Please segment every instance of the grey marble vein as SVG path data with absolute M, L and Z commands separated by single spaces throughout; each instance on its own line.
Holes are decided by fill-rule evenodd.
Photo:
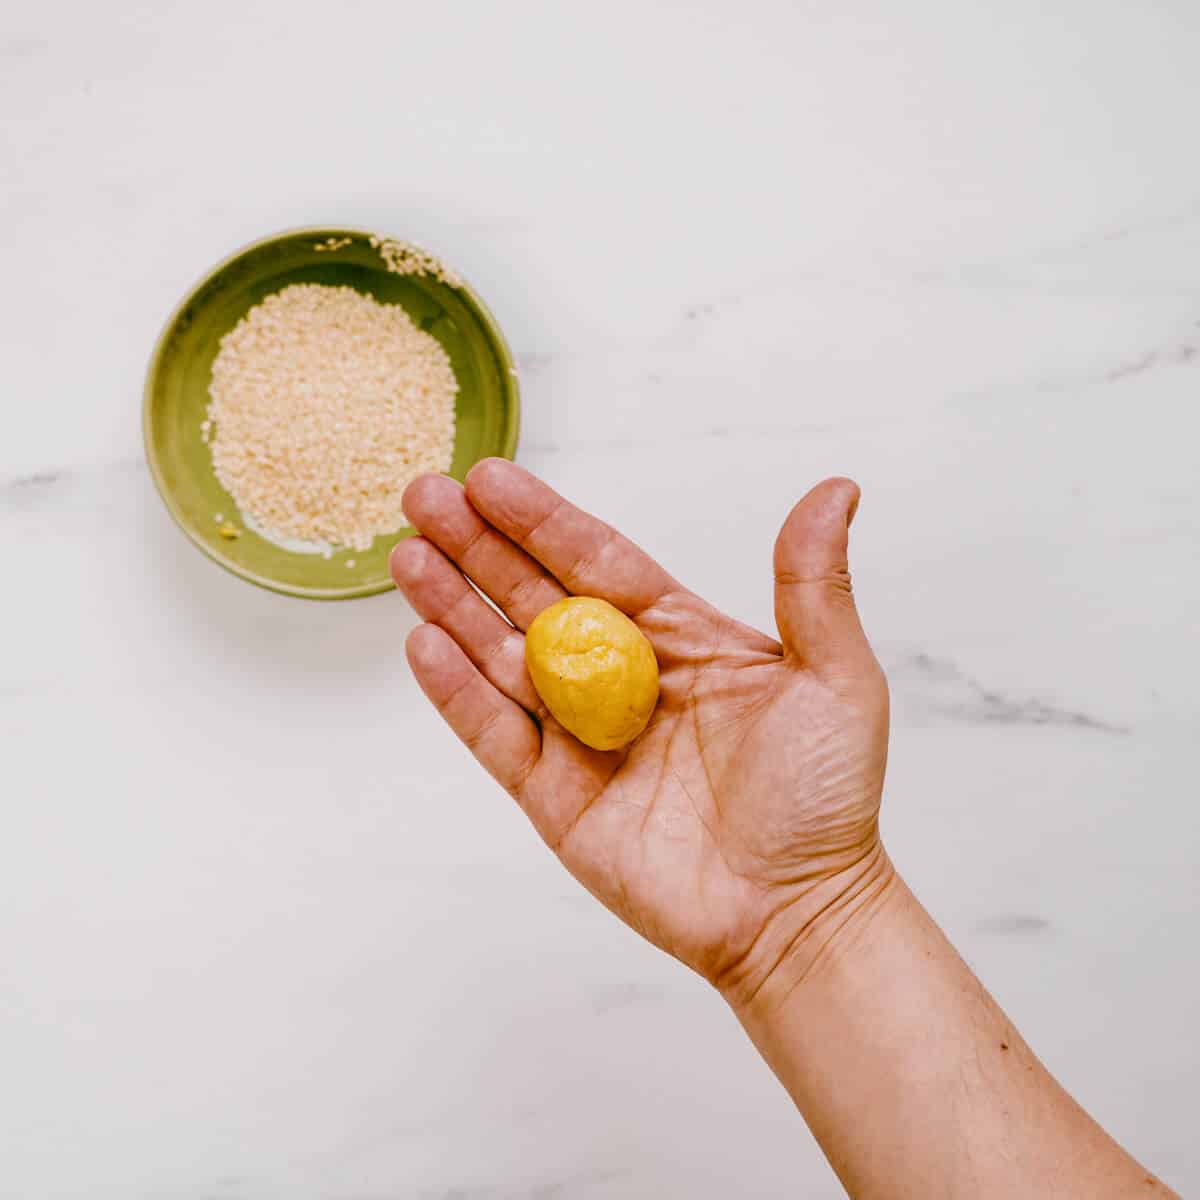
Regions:
M 478 1186 L 461 1186 L 435 1190 L 425 1190 L 419 1193 L 421 1200 L 564 1200 L 589 1193 L 596 1186 L 626 1178 L 630 1173 L 627 1169 L 599 1168 L 575 1173 L 536 1184 L 531 1188 L 518 1190 L 508 1187 Z
M 25 512 L 51 505 L 56 497 L 62 494 L 75 479 L 75 473 L 66 469 L 48 468 L 0 480 L 0 512 Z
M 23 492 L 29 489 L 35 489 L 48 487 L 67 477 L 68 472 L 60 469 L 44 469 L 32 473 L 13 477 L 5 481 L 3 486 L 5 491 Z
M 1113 385 L 1135 376 L 1145 375 L 1154 369 L 1188 367 L 1200 361 L 1200 334 L 1189 334 L 1148 350 L 1133 358 L 1077 369 L 1051 368 L 1001 384 L 952 392 L 953 398 L 974 401 L 993 400 L 1030 395 L 1047 396 L 1076 393 L 1082 390 Z
M 1200 339 L 1188 339 L 1176 345 L 1150 351 L 1135 359 L 1111 369 L 1106 376 L 1107 380 L 1115 382 L 1132 376 L 1141 374 L 1159 366 L 1182 366 L 1190 363 L 1200 355 Z
M 1051 261 L 1093 251 L 1098 247 L 1145 236 L 1152 236 L 1165 232 L 1178 230 L 1200 221 L 1200 205 L 1189 205 L 1174 213 L 1141 221 L 1117 223 L 1085 234 L 1066 242 L 1048 247 L 1041 252 L 1034 261 Z
M 934 713 L 952 720 L 974 725 L 1053 726 L 1074 728 L 1115 735 L 1128 734 L 1129 728 L 1083 711 L 1062 707 L 1033 696 L 1011 694 L 986 686 L 961 670 L 951 661 L 918 652 L 900 657 L 888 663 L 889 677 L 902 702 L 915 703 Z
M 552 364 L 556 356 L 547 352 L 525 351 L 516 353 L 516 363 L 522 376 L 534 377 L 543 372 Z
M 77 484 L 88 483 L 115 475 L 126 475 L 141 471 L 146 467 L 142 457 L 127 457 L 97 463 L 81 467 L 49 467 L 0 479 L 0 509 L 28 509 L 40 506 Z
M 603 1015 L 613 1011 L 637 1005 L 653 998 L 653 993 L 633 982 L 618 982 L 599 986 L 592 990 L 589 997 L 592 1009 L 598 1015 Z
M 16 36 L 0 41 L 0 59 L 14 60 L 34 58 L 47 53 L 51 47 L 50 39 L 32 36 Z
M 1051 922 L 1047 919 L 1035 914 L 1010 913 L 1012 914 L 999 914 L 981 919 L 972 926 L 972 931 L 979 934 L 993 936 L 1038 936 L 1051 930 Z
M 591 1190 L 593 1186 L 610 1182 L 626 1177 L 629 1172 L 623 1169 L 597 1169 L 536 1186 L 528 1195 L 530 1200 L 559 1200 Z

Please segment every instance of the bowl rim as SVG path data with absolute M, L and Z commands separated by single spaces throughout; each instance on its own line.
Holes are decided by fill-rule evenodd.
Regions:
M 298 237 L 344 237 L 389 239 L 394 235 L 353 227 L 310 225 L 287 228 L 246 243 L 222 258 L 188 289 L 166 318 L 154 344 L 145 375 L 142 402 L 142 435 L 144 456 L 156 489 L 174 523 L 205 556 L 230 573 L 257 586 L 282 595 L 313 600 L 343 600 L 375 595 L 396 588 L 390 576 L 383 580 L 330 589 L 282 583 L 222 556 L 216 549 L 202 540 L 187 520 L 166 483 L 152 440 L 152 402 L 163 356 L 173 329 L 194 298 L 227 268 L 246 255 L 265 246 Z M 462 294 L 481 322 L 498 359 L 509 405 L 500 447 L 493 456 L 513 460 L 519 439 L 521 407 L 519 377 L 513 354 L 493 314 L 474 287 L 455 268 L 456 290 Z M 408 536 L 401 531 L 412 527 L 403 526 L 396 539 Z

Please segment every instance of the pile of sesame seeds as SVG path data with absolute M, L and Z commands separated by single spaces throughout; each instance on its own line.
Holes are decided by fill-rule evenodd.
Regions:
M 418 328 L 399 305 L 383 304 L 350 288 L 298 283 L 265 298 L 223 337 L 213 368 L 204 438 L 210 445 L 215 474 L 249 520 L 270 533 L 313 543 L 367 550 L 376 536 L 394 532 L 405 524 L 400 502 L 405 486 L 421 472 L 448 470 L 452 458 L 457 384 L 447 353 L 433 337 Z
M 430 276 L 452 287 L 461 287 L 462 280 L 437 258 L 420 247 L 408 242 L 371 235 L 368 239 L 370 245 L 377 250 L 388 271 L 400 275 Z

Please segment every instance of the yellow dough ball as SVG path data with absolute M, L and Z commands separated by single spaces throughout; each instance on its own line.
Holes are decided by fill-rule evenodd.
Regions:
M 659 668 L 649 641 L 634 622 L 606 601 L 588 597 L 569 597 L 543 610 L 528 628 L 525 644 L 526 663 L 536 690 L 555 719 L 584 744 L 599 751 L 625 747 L 644 730 L 659 696 Z

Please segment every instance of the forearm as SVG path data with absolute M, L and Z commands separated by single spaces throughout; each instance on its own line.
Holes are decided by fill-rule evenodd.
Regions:
M 793 1098 L 851 1196 L 863 1200 L 903 1197 L 1071 1197 L 1168 1196 L 1173 1194 L 1112 1141 L 1051 1077 L 903 882 L 889 872 L 873 895 L 857 897 L 852 912 L 830 914 L 823 930 L 819 921 L 798 951 L 778 967 L 752 997 L 730 997 L 739 1019 Z

